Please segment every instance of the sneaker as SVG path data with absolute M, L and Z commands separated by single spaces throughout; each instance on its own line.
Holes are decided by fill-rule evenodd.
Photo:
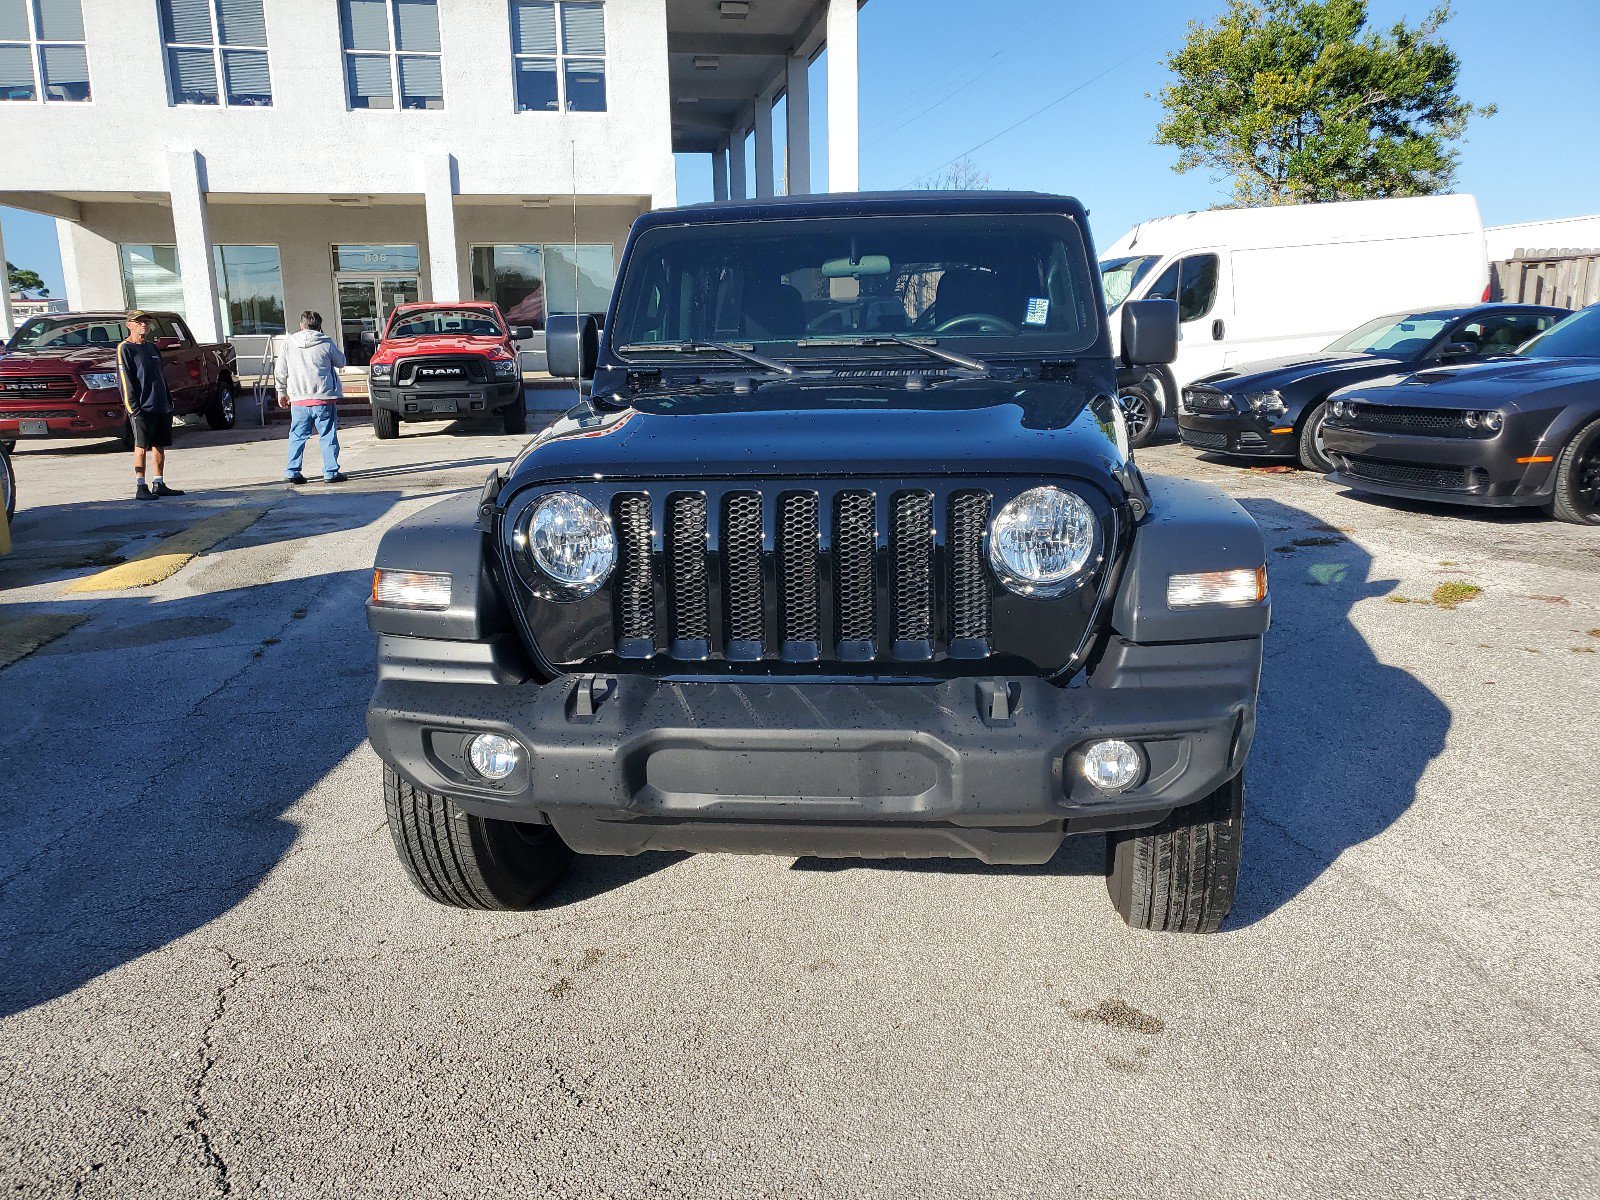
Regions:
M 298 472 L 286 478 L 286 482 L 296 486 L 305 484 L 306 480 L 304 476 Z
M 174 489 L 167 485 L 161 480 L 157 480 L 149 489 L 153 497 L 180 497 L 186 494 L 184 490 Z
M 324 477 L 324 483 L 339 483 L 347 481 L 347 476 L 341 472 L 337 472 L 333 475 Z
M 156 496 L 143 480 L 139 480 L 136 486 L 136 499 L 141 501 L 157 499 Z

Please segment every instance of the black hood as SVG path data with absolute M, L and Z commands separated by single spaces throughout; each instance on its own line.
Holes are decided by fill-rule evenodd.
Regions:
M 1373 354 L 1340 352 L 1290 356 L 1247 363 L 1206 376 L 1197 382 L 1234 394 L 1285 389 L 1310 380 L 1319 392 L 1393 372 L 1402 366 L 1401 360 Z
M 953 380 L 910 391 L 902 378 L 864 383 L 825 377 L 812 380 L 767 382 L 741 395 L 729 381 L 647 392 L 620 409 L 582 403 L 538 436 L 513 465 L 510 487 L 560 480 L 648 478 L 912 477 L 943 474 L 1073 476 L 1095 484 L 1112 497 L 1121 497 L 1111 473 L 1120 466 L 1108 404 L 1089 405 L 1089 389 L 1075 383 L 988 379 Z

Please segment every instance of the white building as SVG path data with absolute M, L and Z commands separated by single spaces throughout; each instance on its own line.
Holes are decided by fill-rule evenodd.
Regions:
M 55 216 L 68 298 L 73 308 L 177 308 L 202 340 L 281 330 L 287 314 L 311 307 L 339 320 L 338 334 L 360 362 L 362 338 L 400 300 L 495 298 L 521 323 L 541 325 L 544 312 L 604 307 L 616 255 L 636 214 L 675 202 L 675 151 L 711 155 L 717 196 L 809 191 L 823 169 L 834 191 L 857 188 L 857 7 L 865 0 L 0 0 L 0 204 Z M 810 113 L 826 104 L 827 163 L 812 163 Z M 826 49 L 826 94 L 811 98 Z M 0 330 L 12 327 L 8 301 L 0 288 Z

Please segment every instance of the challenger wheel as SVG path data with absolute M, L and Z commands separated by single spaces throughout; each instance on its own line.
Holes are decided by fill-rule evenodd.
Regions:
M 1106 862 L 1108 891 L 1118 912 L 1129 925 L 1139 929 L 1196 933 L 1215 933 L 1232 908 L 1241 860 L 1244 805 L 1244 777 L 1242 772 L 1201 801 L 1172 813 L 1165 821 L 1151 829 L 1112 833 L 1108 836 Z
M 1322 474 L 1329 474 L 1336 469 L 1324 448 L 1322 431 L 1327 415 L 1327 402 L 1321 402 L 1313 406 L 1303 418 L 1300 427 L 1298 442 L 1298 456 L 1300 464 L 1307 469 Z
M 1551 510 L 1556 519 L 1581 524 L 1600 524 L 1600 421 L 1595 421 L 1579 431 L 1558 456 L 1555 466 L 1555 489 Z
M 388 825 L 399 860 L 414 884 L 425 895 L 438 903 L 466 909 L 509 911 L 526 909 L 561 882 L 574 856 L 551 827 L 483 818 L 466 813 L 446 797 L 412 786 L 385 763 L 383 770 L 383 792 Z

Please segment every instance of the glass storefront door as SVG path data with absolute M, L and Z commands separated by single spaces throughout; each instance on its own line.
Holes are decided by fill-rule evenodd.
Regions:
M 414 276 L 359 276 L 340 273 L 336 279 L 339 314 L 339 340 L 348 362 L 351 366 L 364 366 L 370 361 L 390 315 L 397 306 L 419 299 L 419 279 Z

